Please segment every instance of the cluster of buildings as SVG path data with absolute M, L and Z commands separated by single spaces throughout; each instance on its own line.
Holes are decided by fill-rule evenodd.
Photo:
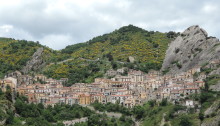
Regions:
M 185 72 L 177 74 L 167 75 L 161 75 L 161 73 L 157 71 L 151 71 L 147 74 L 140 71 L 132 70 L 128 70 L 127 76 L 122 76 L 121 74 L 117 74 L 117 75 L 109 79 L 103 78 L 96 78 L 94 83 L 78 83 L 74 84 L 69 88 L 62 85 L 69 80 L 65 78 L 59 80 L 49 79 L 43 75 L 39 75 L 33 76 L 23 75 L 17 71 L 11 74 L 6 76 L 4 80 L 0 80 L 0 86 L 4 92 L 9 85 L 15 92 L 28 97 L 29 102 L 38 103 L 42 103 L 46 105 L 55 105 L 56 103 L 73 104 L 78 104 L 85 105 L 90 104 L 96 101 L 104 104 L 109 102 L 114 103 L 118 103 L 126 107 L 131 108 L 136 105 L 141 104 L 149 100 L 161 100 L 165 98 L 172 102 L 176 102 L 183 98 L 184 98 L 191 94 L 200 92 L 200 88 L 205 86 L 203 81 L 206 77 L 205 73 L 200 72 L 200 67 L 198 66 Z M 196 77 L 195 76 L 196 73 L 200 73 Z M 119 69 L 119 73 L 122 71 Z

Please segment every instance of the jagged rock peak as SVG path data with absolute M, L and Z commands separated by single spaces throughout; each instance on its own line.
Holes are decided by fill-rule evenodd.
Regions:
M 194 25 L 188 28 L 182 33 L 183 35 L 192 36 L 197 34 L 204 35 L 206 38 L 208 35 L 208 34 L 205 30 L 201 28 L 197 25 Z
M 163 60 L 162 70 L 168 70 L 169 68 L 170 73 L 177 73 L 186 71 L 192 68 L 205 63 L 211 61 L 211 60 L 220 59 L 220 48 L 220 43 L 218 39 L 214 37 L 208 37 L 208 35 L 206 31 L 201 28 L 197 25 L 195 25 L 188 28 L 178 36 L 175 40 L 171 42 L 166 52 L 166 55 L 164 61 Z
M 28 72 L 33 70 L 37 70 L 41 68 L 45 65 L 45 63 L 43 59 L 43 55 L 42 57 L 44 50 L 44 48 L 42 47 L 40 48 L 37 49 L 37 50 L 33 55 L 31 59 L 31 60 L 28 61 L 26 65 L 22 70 L 22 71 L 24 74 L 28 73 Z

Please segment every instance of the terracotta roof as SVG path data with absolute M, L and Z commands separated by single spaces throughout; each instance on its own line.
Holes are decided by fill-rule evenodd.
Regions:
M 195 83 L 204 83 L 204 81 L 195 81 Z
M 12 81 L 7 79 L 4 81 L 7 83 L 12 83 Z
M 196 85 L 193 83 L 185 83 L 185 85 Z
M 190 90 L 198 90 L 200 88 L 185 88 L 185 90 L 189 89 Z
M 132 96 L 130 95 L 110 95 L 113 96 L 120 96 L 118 97 L 123 96 Z

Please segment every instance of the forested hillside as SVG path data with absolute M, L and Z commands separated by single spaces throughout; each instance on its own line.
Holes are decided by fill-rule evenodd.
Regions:
M 33 54 L 39 47 L 41 47 L 43 46 L 38 43 L 24 40 L 16 40 L 8 38 L 0 38 L 0 65 L 0 77 L 4 76 L 5 73 L 12 71 L 19 70 L 23 67 Z
M 32 57 L 38 48 L 42 47 L 44 48 L 43 55 L 44 62 L 46 62 L 46 67 L 35 72 L 39 72 L 44 74 L 49 77 L 57 79 L 62 78 L 69 78 L 69 84 L 80 82 L 91 82 L 97 77 L 101 77 L 105 74 L 107 70 L 112 69 L 116 69 L 124 67 L 141 70 L 147 73 L 149 69 L 159 70 L 162 64 L 168 44 L 171 40 L 178 35 L 174 32 L 164 33 L 145 30 L 132 25 L 130 25 L 121 28 L 110 33 L 99 36 L 92 39 L 86 42 L 68 46 L 66 48 L 59 51 L 53 50 L 36 42 L 29 41 L 23 40 L 17 40 L 9 38 L 0 38 L 0 58 L 0 75 L 1 79 L 6 73 L 17 70 L 21 70 Z
M 168 34 L 157 32 L 151 31 L 147 31 L 145 30 L 132 25 L 130 25 L 121 28 L 111 33 L 96 37 L 89 41 L 85 43 L 75 44 L 77 45 L 68 46 L 64 49 L 61 51 L 64 53 L 72 54 L 70 55 L 74 58 L 78 58 L 95 59 L 103 57 L 111 52 L 111 56 L 112 55 L 114 60 L 121 61 L 127 61 L 128 57 L 131 56 L 135 57 L 136 61 L 141 62 L 150 62 L 161 63 L 163 60 L 167 46 L 167 45 L 170 41 L 170 40 L 167 35 Z
M 92 82 L 95 77 L 102 77 L 107 70 L 112 68 L 115 69 L 122 67 L 127 67 L 141 70 L 147 73 L 149 69 L 154 69 L 159 70 L 162 64 L 168 44 L 177 34 L 173 32 L 165 33 L 150 31 L 145 30 L 132 25 L 129 25 L 116 30 L 111 33 L 96 37 L 92 39 L 85 43 L 80 43 L 75 45 L 67 46 L 65 49 L 61 50 L 62 55 L 70 56 L 68 57 L 72 59 L 62 63 L 57 63 L 49 65 L 45 68 L 43 73 L 50 77 L 56 78 L 58 79 L 64 77 L 69 77 L 70 83 L 81 82 Z
M 60 51 L 56 51 L 51 49 L 36 42 L 24 40 L 17 40 L 10 38 L 0 38 L 0 78 L 4 77 L 5 74 L 17 70 L 21 70 L 31 58 L 33 54 L 37 51 L 38 48 L 43 47 L 44 49 L 43 53 L 43 57 L 44 61 L 48 64 L 52 62 L 62 61 L 63 60 L 69 57 L 68 56 L 67 54 L 61 54 Z

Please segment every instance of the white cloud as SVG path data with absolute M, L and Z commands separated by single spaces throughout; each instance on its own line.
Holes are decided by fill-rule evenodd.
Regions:
M 58 49 L 56 50 L 64 48 L 68 45 L 71 45 L 73 41 L 71 36 L 69 35 L 58 35 L 52 34 L 50 35 L 45 36 L 40 40 L 38 40 L 42 43 L 40 44 L 46 45 L 50 47 L 54 47 L 54 49 Z M 55 45 L 57 46 L 54 46 Z
M 11 25 L 4 25 L 0 26 L 0 33 L 3 34 L 10 32 L 10 30 L 14 27 Z
M 0 27 L 0 36 L 3 37 L 7 37 L 19 39 L 33 40 L 34 39 L 31 34 L 21 29 L 15 28 L 14 26 L 10 25 L 3 25 L 1 26 Z
M 179 0 L 158 0 L 154 1 L 146 0 L 122 0 L 118 1 L 112 0 L 27 0 L 0 0 L 0 36 L 7 37 L 12 37 L 16 39 L 23 39 L 39 41 L 43 44 L 55 49 L 62 49 L 67 45 L 86 41 L 98 35 L 110 32 L 124 25 L 133 24 L 148 30 L 152 30 L 166 32 L 171 30 L 174 31 L 178 31 L 183 30 L 192 25 L 198 24 L 206 30 L 210 35 L 220 37 L 218 33 L 220 25 L 219 21 L 220 19 L 219 12 L 220 1 L 214 0 L 186 0 L 183 2 Z
M 217 11 L 218 9 L 219 8 L 215 5 L 211 4 L 209 4 L 205 5 L 202 9 L 205 13 L 213 13 Z

